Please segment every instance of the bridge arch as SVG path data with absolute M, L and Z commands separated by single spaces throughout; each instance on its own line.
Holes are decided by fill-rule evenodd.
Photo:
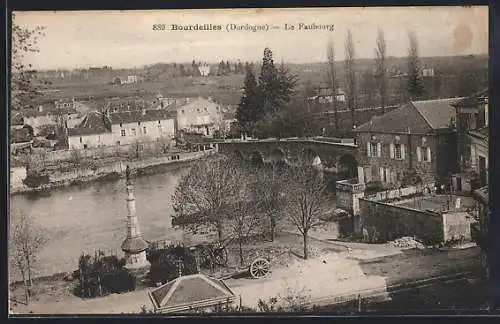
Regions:
M 308 147 L 303 150 L 303 153 L 301 159 L 303 160 L 302 162 L 308 165 L 313 166 L 321 166 L 323 162 L 316 150 L 312 148 Z
M 254 164 L 264 164 L 264 156 L 262 152 L 257 150 L 254 150 L 250 155 L 250 162 Z
M 347 179 L 356 178 L 357 176 L 357 171 L 358 163 L 356 159 L 353 155 L 349 154 L 344 154 L 338 159 L 337 166 L 337 173 L 343 178 Z

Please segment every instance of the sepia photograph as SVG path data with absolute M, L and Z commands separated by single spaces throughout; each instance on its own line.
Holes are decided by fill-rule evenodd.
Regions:
M 13 11 L 10 29 L 10 110 L 8 261 L 9 316 L 80 315 L 100 314 L 173 316 L 177 314 L 308 313 L 345 315 L 486 312 L 492 310 L 486 240 L 491 208 L 489 198 L 489 14 L 487 6 L 430 6 L 426 7 L 359 7 L 70 11 Z

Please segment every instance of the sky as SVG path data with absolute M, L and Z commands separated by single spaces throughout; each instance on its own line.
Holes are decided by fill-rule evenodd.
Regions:
M 387 45 L 387 56 L 406 56 L 408 44 L 408 31 L 414 31 L 419 39 L 419 56 L 441 56 L 488 54 L 488 7 L 409 7 L 259 9 L 177 10 L 133 11 L 16 12 L 15 23 L 23 27 L 46 26 L 45 35 L 38 42 L 39 53 L 27 55 L 24 60 L 38 69 L 68 69 L 107 65 L 116 68 L 130 68 L 157 63 L 202 61 L 213 62 L 228 60 L 257 61 L 261 59 L 264 48 L 269 47 L 273 52 L 275 60 L 290 63 L 326 62 L 326 47 L 329 40 L 334 42 L 337 60 L 343 60 L 347 29 L 351 29 L 355 47 L 356 58 L 373 58 L 378 28 L 384 31 Z M 171 24 L 185 25 L 202 24 L 222 25 L 221 31 L 171 31 Z M 280 28 L 266 31 L 226 31 L 227 24 L 276 26 Z M 334 25 L 333 32 L 324 29 L 308 30 L 298 30 L 300 22 L 306 25 Z M 166 30 L 153 30 L 153 24 L 165 24 Z M 294 25 L 295 30 L 284 30 L 285 24 Z

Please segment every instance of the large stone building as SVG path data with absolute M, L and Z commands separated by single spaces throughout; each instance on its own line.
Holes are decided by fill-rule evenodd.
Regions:
M 144 110 L 138 110 L 107 113 L 95 112 L 89 112 L 82 122 L 79 126 L 68 130 L 68 140 L 69 148 L 74 149 L 94 148 L 103 146 L 122 145 L 131 144 L 140 141 L 153 141 L 161 138 L 165 138 L 170 141 L 175 134 L 174 121 L 173 117 L 166 111 L 162 110 Z
M 378 183 L 385 187 L 391 187 L 411 183 L 431 184 L 436 182 L 449 183 L 451 174 L 457 167 L 456 136 L 453 124 L 455 119 L 455 111 L 451 105 L 459 99 L 440 99 L 442 100 L 411 101 L 383 115 L 374 117 L 369 121 L 356 129 L 357 143 L 361 153 L 359 164 L 363 169 L 364 177 L 367 184 Z
M 186 98 L 184 103 L 179 104 L 176 108 L 177 118 L 177 125 L 176 129 L 191 132 L 197 132 L 209 136 L 213 135 L 214 131 L 218 128 L 223 119 L 222 110 L 219 104 L 210 98 L 208 99 L 200 97 L 198 98 Z
M 457 135 L 457 148 L 459 161 L 460 171 L 453 176 L 453 186 L 456 191 L 463 192 L 467 192 L 488 185 L 489 128 L 488 115 L 488 95 L 487 89 L 457 102 L 454 106 L 456 110 L 457 119 L 456 123 Z

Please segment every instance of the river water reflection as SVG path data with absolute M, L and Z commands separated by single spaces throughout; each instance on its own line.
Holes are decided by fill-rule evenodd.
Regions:
M 45 193 L 16 195 L 11 198 L 11 209 L 17 209 L 32 216 L 44 229 L 49 240 L 42 250 L 39 256 L 37 275 L 47 275 L 59 272 L 71 271 L 76 269 L 79 255 L 84 251 L 92 253 L 98 249 L 121 254 L 120 247 L 126 232 L 126 220 L 127 210 L 126 206 L 125 179 L 112 182 L 101 182 L 66 188 Z M 145 239 L 150 240 L 165 238 L 180 239 L 181 233 L 172 229 L 171 222 L 171 216 L 173 212 L 171 198 L 181 177 L 189 171 L 189 165 L 179 166 L 165 173 L 139 177 L 134 180 L 136 191 L 136 208 L 141 230 Z

